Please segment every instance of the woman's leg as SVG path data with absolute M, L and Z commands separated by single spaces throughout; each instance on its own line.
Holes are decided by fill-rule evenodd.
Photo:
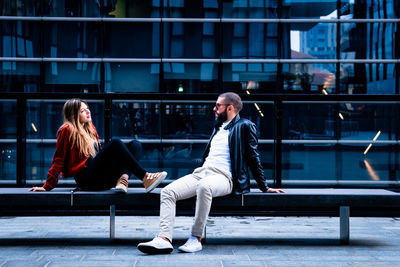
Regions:
M 141 143 L 135 140 L 131 140 L 126 146 L 131 153 L 138 162 L 141 159 L 142 155 L 142 147 Z M 122 171 L 119 176 L 121 177 L 121 176 L 125 174 L 129 177 L 128 178 L 133 174 L 126 168 L 123 168 Z
M 77 176 L 77 182 L 80 187 L 84 187 L 83 189 L 99 190 L 104 189 L 108 189 L 115 186 L 116 183 L 125 169 L 132 173 L 136 176 L 141 179 L 145 176 L 146 172 L 138 163 L 136 159 L 128 149 L 126 145 L 119 140 L 112 140 L 104 146 L 104 148 L 92 159 L 83 173 Z

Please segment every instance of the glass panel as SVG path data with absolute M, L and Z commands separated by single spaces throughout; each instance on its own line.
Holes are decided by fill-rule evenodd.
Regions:
M 394 32 L 398 31 L 398 26 L 394 23 L 341 23 L 341 58 L 346 59 L 395 59 L 398 55 L 400 49 L 396 43 Z
M 105 57 L 140 58 L 160 57 L 160 23 L 105 23 L 104 52 Z
M 396 141 L 400 138 L 396 114 L 399 114 L 399 105 L 391 103 L 364 103 L 360 102 L 326 103 L 305 103 L 283 103 L 283 111 L 283 163 L 284 167 L 283 178 L 289 180 L 313 180 L 320 181 L 329 180 L 334 185 L 338 181 L 349 181 L 353 184 L 377 184 L 382 183 L 387 184 L 398 179 L 398 145 Z M 380 141 L 393 141 L 393 144 L 378 143 Z M 340 142 L 324 143 L 323 140 L 331 140 Z M 297 138 L 299 141 L 290 141 Z
M 208 140 L 212 132 L 215 122 L 215 118 L 213 109 L 216 103 L 208 103 L 206 102 L 201 104 L 197 103 L 190 103 L 188 100 L 183 102 L 173 103 L 167 103 L 163 105 L 164 110 L 163 115 L 164 128 L 163 126 L 163 139 L 178 139 L 182 140 L 189 139 L 203 139 Z
M 100 74 L 100 63 L 96 63 L 78 62 L 74 63 L 54 62 L 46 62 L 44 68 L 45 66 L 45 74 L 44 81 L 45 83 L 42 91 L 75 92 L 100 92 Z
M 396 83 L 396 78 L 398 83 L 399 72 L 396 68 L 396 64 L 373 64 L 348 63 L 339 65 L 341 74 L 340 81 L 340 89 L 342 93 L 355 94 L 398 94 Z
M 223 64 L 223 87 L 225 91 L 229 91 L 244 92 L 244 90 L 252 90 L 258 93 L 272 93 L 279 92 L 278 87 L 279 89 L 277 78 L 277 64 L 249 63 L 234 63 L 230 64 Z
M 47 173 L 51 165 L 55 149 L 56 143 L 57 132 L 63 121 L 62 109 L 65 102 L 64 100 L 29 100 L 27 103 L 27 117 L 26 134 L 27 140 L 26 161 L 27 163 L 26 168 L 27 182 L 39 184 L 44 183 L 47 178 Z M 104 103 L 97 101 L 88 101 L 93 122 L 101 139 L 104 137 Z M 66 179 L 60 179 L 59 183 L 71 183 L 74 178 L 68 178 Z
M 2 26 L 0 30 L 0 55 L 3 57 L 41 57 L 40 48 L 40 22 L 11 21 L 1 21 Z
M 164 23 L 164 57 L 169 58 L 218 58 L 219 56 L 217 35 L 218 37 L 218 24 L 214 23 L 187 23 L 175 22 L 173 23 Z
M 374 150 L 364 156 L 365 145 L 357 144 L 334 145 L 330 144 L 287 144 L 283 146 L 283 161 L 282 182 L 283 186 L 292 184 L 317 183 L 328 186 L 336 186 L 341 184 L 358 186 L 362 185 L 383 186 L 398 183 L 399 179 L 398 170 L 398 149 L 393 145 L 374 145 Z
M 223 49 L 222 54 L 223 58 L 278 58 L 278 47 L 279 43 L 278 38 L 278 24 L 274 23 L 267 24 L 265 23 L 225 23 L 223 26 Z M 287 42 L 284 40 L 289 40 L 289 35 L 284 35 L 280 38 L 283 38 L 282 44 Z
M 319 139 L 317 140 L 326 139 L 334 139 L 335 133 L 334 123 L 339 121 L 338 113 L 339 113 L 337 105 L 333 104 L 320 102 L 320 103 L 283 103 L 282 126 L 282 139 L 295 139 L 308 140 Z
M 300 181 L 300 183 L 304 183 L 306 181 L 311 181 L 316 180 L 320 182 L 327 181 L 337 181 L 337 171 L 338 173 L 335 150 L 336 151 L 334 146 L 330 144 L 317 145 L 311 144 L 284 144 L 282 147 L 282 162 L 283 166 L 282 171 L 282 181 L 283 187 L 293 181 Z
M 112 6 L 106 9 L 106 15 L 104 15 L 108 17 L 125 18 L 149 18 L 160 17 L 160 0 L 118 0 L 114 1 L 105 1 L 107 5 Z
M 112 112 L 112 137 L 120 139 L 154 139 L 158 142 L 161 134 L 160 131 L 160 102 L 144 101 L 113 101 Z
M 73 58 L 86 58 L 99 57 L 102 55 L 101 50 L 102 50 L 100 38 L 101 34 L 100 28 L 100 24 L 89 22 L 46 22 L 44 25 L 44 34 L 46 38 L 44 38 L 44 56 L 54 58 L 72 57 Z
M 212 93 L 217 91 L 218 85 L 218 64 L 212 63 L 163 63 L 164 71 L 164 80 L 165 88 L 166 92 L 171 93 Z
M 160 64 L 156 63 L 104 63 L 105 73 L 105 92 L 159 92 Z
M 297 24 L 290 24 L 291 52 L 282 55 L 283 58 L 300 59 L 336 59 L 336 31 L 337 27 L 335 23 L 299 23 Z
M 278 18 L 278 0 L 264 0 L 266 1 L 258 0 L 222 0 L 222 10 L 224 18 Z
M 373 18 L 377 19 L 396 18 L 400 17 L 398 6 L 398 2 L 395 0 L 377 0 L 373 1 L 357 0 L 346 0 L 348 1 L 341 0 L 341 3 L 344 3 L 345 5 L 341 10 L 341 19 L 352 18 L 356 19 Z
M 2 1 L 0 7 L 0 15 L 3 16 L 40 16 L 40 7 L 41 1 L 33 0 L 25 0 L 23 1 Z
M 214 18 L 218 17 L 218 0 L 199 0 L 195 1 L 191 0 L 164 0 L 164 13 L 163 17 L 178 18 Z
M 93 0 L 77 1 L 63 0 L 59 0 L 55 1 L 42 1 L 43 5 L 43 16 L 66 17 L 100 17 L 102 13 L 102 9 L 105 14 L 110 12 L 115 9 L 115 1 L 104 1 L 105 4 L 103 8 L 100 6 L 103 1 Z
M 292 64 L 283 64 L 283 68 L 282 75 L 284 92 L 291 93 L 318 93 L 331 94 L 335 93 L 336 70 L 336 66 L 334 63 L 330 64 L 312 63 L 296 63 Z
M 4 61 L 0 63 L 0 92 L 38 92 L 40 87 L 41 78 L 40 73 L 40 63 L 20 62 Z
M 0 184 L 6 181 L 13 181 L 13 183 L 16 183 L 16 159 L 17 155 L 16 150 L 16 124 L 17 120 L 16 115 L 16 101 L 12 100 L 0 100 L 0 114 L 2 115 L 2 119 L 0 121 Z
M 282 18 L 303 18 L 307 19 L 307 18 L 311 19 L 318 18 L 337 18 L 337 1 L 335 0 L 306 1 L 303 0 L 283 0 L 282 3 Z M 344 6 L 348 0 L 341 0 L 341 6 Z

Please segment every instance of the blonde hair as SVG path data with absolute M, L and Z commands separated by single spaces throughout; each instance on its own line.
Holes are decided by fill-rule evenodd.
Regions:
M 75 99 L 71 99 L 66 102 L 63 107 L 64 123 L 59 130 L 68 125 L 70 132 L 69 136 L 71 144 L 71 147 L 76 146 L 80 153 L 84 154 L 86 157 L 90 156 L 95 157 L 96 151 L 94 146 L 96 143 L 99 147 L 98 141 L 98 137 L 94 127 L 91 121 L 83 123 L 79 121 L 79 116 L 82 102 L 88 106 L 86 101 L 77 98 Z

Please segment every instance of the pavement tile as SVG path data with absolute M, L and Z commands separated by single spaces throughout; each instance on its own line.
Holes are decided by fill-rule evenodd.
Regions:
M 224 261 L 226 260 L 222 261 L 222 266 L 225 267 L 245 267 L 249 266 L 254 267 L 266 267 L 266 263 L 263 261 Z
M 336 266 L 400 266 L 400 228 L 400 219 L 386 218 L 351 218 L 350 245 L 341 245 L 338 240 L 339 218 L 321 217 L 210 217 L 207 229 L 207 241 L 202 251 L 195 253 L 179 253 L 177 247 L 185 242 L 193 221 L 193 217 L 178 217 L 174 231 L 174 253 L 166 255 L 147 255 L 140 252 L 136 247 L 138 243 L 153 238 L 158 231 L 159 217 L 116 216 L 116 241 L 111 243 L 108 238 L 108 225 L 109 221 L 107 216 L 88 216 L 74 217 L 64 216 L 62 217 L 30 217 L 0 218 L 0 266 L 92 266 L 96 267 L 109 266 L 163 266 L 188 266 L 188 261 L 193 266 L 219 267 L 234 266 L 321 266 L 325 267 Z

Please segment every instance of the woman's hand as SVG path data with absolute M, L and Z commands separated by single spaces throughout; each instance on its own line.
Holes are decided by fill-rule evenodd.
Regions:
M 29 191 L 42 192 L 47 191 L 42 187 L 31 187 L 33 188 L 29 189 Z

